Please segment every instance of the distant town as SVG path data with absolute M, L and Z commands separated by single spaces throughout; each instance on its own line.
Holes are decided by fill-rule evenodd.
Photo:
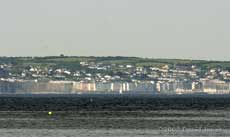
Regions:
M 200 94 L 230 94 L 230 62 L 226 61 L 185 60 L 177 59 L 153 59 L 149 58 L 127 57 L 82 57 L 59 55 L 61 56 L 39 57 L 0 57 L 0 93 L 15 93 L 22 94 L 27 93 L 29 94 L 56 93 L 117 93 L 121 94 L 128 93 L 136 93 L 165 94 L 191 94 L 195 93 Z

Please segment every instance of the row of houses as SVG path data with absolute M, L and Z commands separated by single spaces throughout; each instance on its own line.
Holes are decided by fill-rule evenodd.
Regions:
M 33 81 L 17 82 L 12 82 L 0 81 L 0 93 L 70 93 L 91 92 L 115 92 L 119 93 L 130 92 L 136 92 L 151 93 L 155 93 L 156 91 L 154 84 L 150 83 L 126 83 L 128 82 L 122 83 L 92 83 L 80 82 L 64 81 L 60 81 L 40 82 Z
M 73 91 L 89 91 L 108 92 L 117 92 L 121 93 L 126 92 L 152 92 L 152 93 L 156 92 L 155 85 L 152 83 L 130 83 L 126 82 L 122 83 L 117 82 L 113 83 L 88 83 L 74 82 L 73 87 Z
M 182 81 L 170 82 L 161 81 L 155 82 L 151 81 L 147 82 L 109 82 L 105 83 L 85 82 L 63 81 L 51 81 L 47 82 L 27 81 L 13 81 L 15 82 L 7 81 L 0 81 L 0 93 L 80 93 L 84 92 L 88 93 L 99 92 L 111 93 L 109 92 L 120 93 L 149 93 L 153 94 L 157 93 L 162 94 L 174 94 L 195 93 L 199 93 L 201 92 L 211 94 L 230 94 L 230 84 L 222 81 L 216 80 L 204 80 L 197 82 Z

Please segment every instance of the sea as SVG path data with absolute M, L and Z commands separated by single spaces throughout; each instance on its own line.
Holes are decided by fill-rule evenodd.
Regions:
M 215 137 L 230 136 L 230 95 L 162 95 L 140 94 L 0 94 L 0 137 L 191 137 L 195 136 L 204 137 L 210 136 Z M 48 113 L 52 111 L 52 115 Z

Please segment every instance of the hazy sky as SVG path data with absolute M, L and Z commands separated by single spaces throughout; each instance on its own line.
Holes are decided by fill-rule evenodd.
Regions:
M 72 55 L 113 56 L 117 55 L 162 58 L 179 58 L 202 59 L 230 60 L 230 1 L 228 0 L 0 0 L 0 56 L 37 56 L 58 55 L 62 53 L 66 55 Z

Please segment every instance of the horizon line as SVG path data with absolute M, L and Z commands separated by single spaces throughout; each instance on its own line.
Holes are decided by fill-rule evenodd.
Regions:
M 218 62 L 230 62 L 230 60 L 224 60 L 208 59 L 199 59 L 183 58 L 172 58 L 168 57 L 162 58 L 155 57 L 157 58 L 152 57 L 148 57 L 134 56 L 119 56 L 121 55 L 113 56 L 109 56 L 111 55 L 106 56 L 102 56 L 92 55 L 93 56 L 82 55 L 76 56 L 78 55 L 65 55 L 59 54 L 61 55 L 55 55 L 39 56 L 40 55 L 34 56 L 0 56 L 0 58 L 38 58 L 53 57 L 61 57 L 59 58 L 63 57 L 61 58 L 66 57 L 88 57 L 86 58 L 93 57 L 98 58 L 103 57 L 101 58 L 111 57 L 116 58 L 114 57 L 130 58 L 134 58 L 147 59 L 151 59 L 155 60 L 160 59 L 167 60 L 165 59 L 172 60 L 184 60 L 199 61 L 203 61 Z

